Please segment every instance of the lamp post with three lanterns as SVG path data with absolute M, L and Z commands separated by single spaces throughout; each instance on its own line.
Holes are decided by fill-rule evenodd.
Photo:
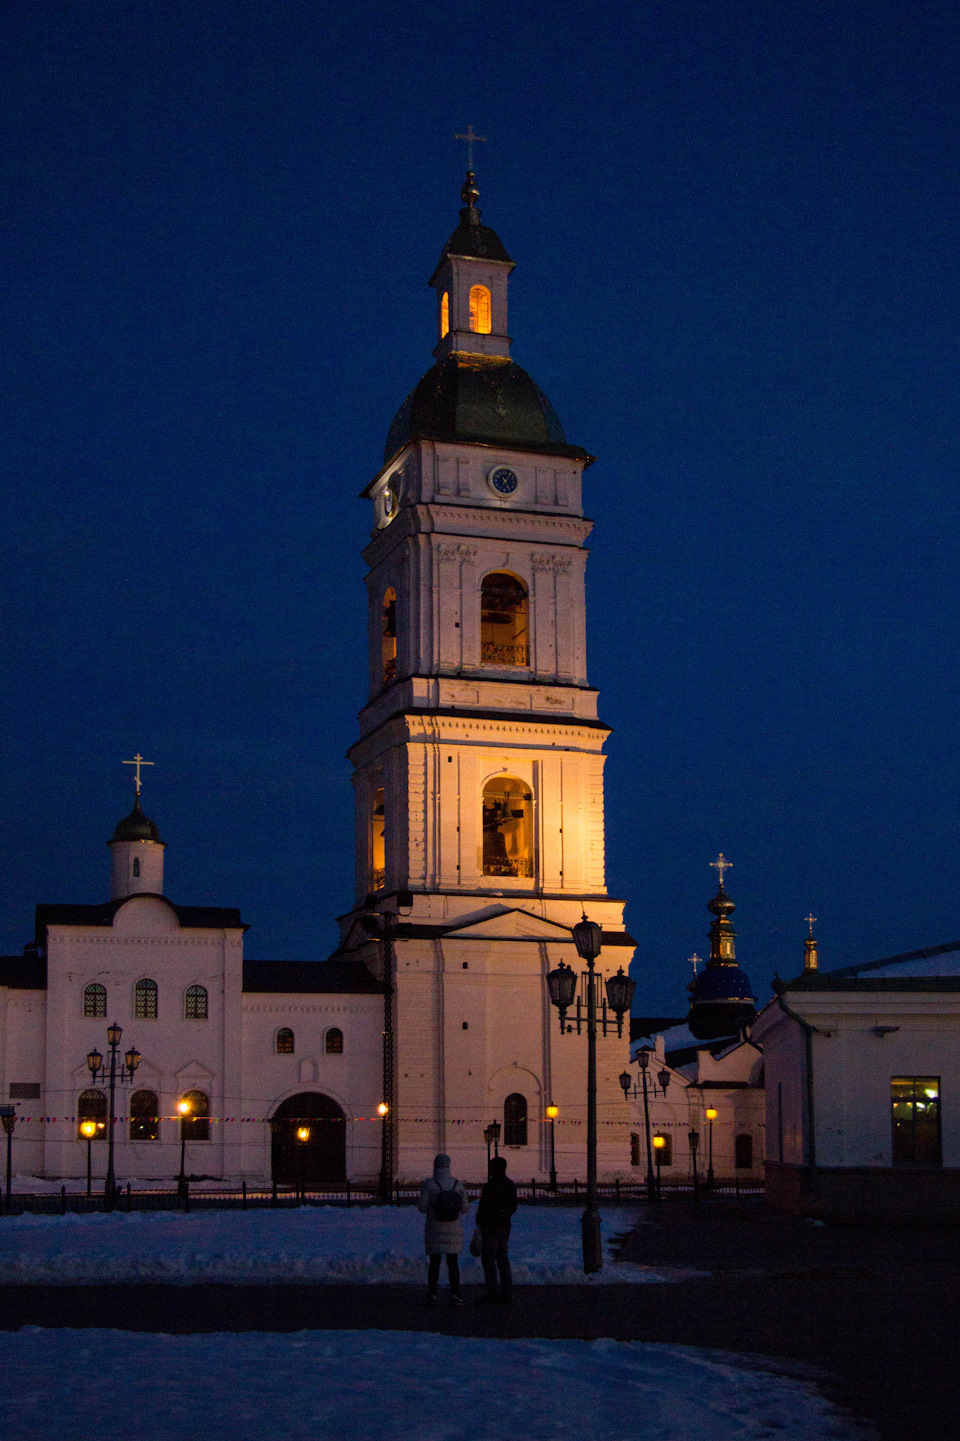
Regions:
M 602 947 L 602 930 L 599 924 L 589 921 L 584 913 L 580 922 L 571 929 L 578 955 L 587 963 L 586 1023 L 587 1027 L 587 1186 L 586 1206 L 581 1219 L 584 1272 L 588 1274 L 602 1270 L 602 1247 L 597 1186 L 596 1042 L 597 1028 L 597 997 L 595 963 Z M 576 971 L 562 963 L 546 977 L 551 1001 L 559 1009 L 561 1034 L 565 1034 L 573 1028 L 566 1025 L 566 1013 L 574 1003 L 577 987 Z M 616 1014 L 617 1035 L 622 1037 L 623 1017 L 632 1003 L 635 982 L 624 974 L 621 966 L 617 975 L 605 980 L 606 1004 L 601 1022 L 605 1036 L 607 1024 L 606 1005 Z M 577 1000 L 577 1031 L 581 1026 L 581 1002 Z
M 646 1186 L 648 1203 L 653 1204 L 661 1199 L 659 1180 L 659 1156 L 657 1173 L 655 1178 L 652 1151 L 647 1074 L 650 1062 L 651 1053 L 648 1047 L 641 1047 L 636 1058 L 640 1072 L 643 1098 L 646 1154 Z M 637 1089 L 629 1072 L 625 1071 L 618 1077 L 626 1099 L 631 1092 L 636 1097 Z M 671 1077 L 670 1070 L 664 1067 L 656 1074 L 665 1100 Z M 657 1095 L 657 1083 L 653 1080 L 653 1097 Z
M 108 1210 L 116 1206 L 119 1190 L 116 1184 L 114 1168 L 115 1117 L 115 1093 L 117 1081 L 132 1081 L 142 1055 L 134 1046 L 129 1047 L 118 1069 L 118 1053 L 123 1029 L 115 1023 L 107 1028 L 107 1038 L 110 1049 L 109 1066 L 109 1106 L 108 1161 L 104 1193 L 105 1205 Z M 106 1074 L 107 1068 L 103 1055 L 95 1048 L 88 1054 L 87 1061 L 94 1084 L 101 1074 Z

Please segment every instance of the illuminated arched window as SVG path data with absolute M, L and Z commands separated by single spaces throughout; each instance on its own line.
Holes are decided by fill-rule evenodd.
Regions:
M 140 1090 L 131 1095 L 129 1110 L 129 1136 L 131 1141 L 155 1141 L 159 1139 L 159 1103 L 157 1094 L 151 1090 Z
M 188 1141 L 206 1141 L 210 1139 L 210 1123 L 209 1119 L 210 1105 L 208 1096 L 200 1090 L 191 1090 L 181 1098 L 189 1104 L 191 1110 L 181 1121 L 181 1137 Z
M 527 1146 L 527 1100 L 521 1093 L 513 1093 L 506 1097 L 504 1104 L 503 1142 L 505 1146 Z
M 208 993 L 205 987 L 198 985 L 194 985 L 187 988 L 185 999 L 185 1019 L 208 1019 Z
M 381 613 L 382 651 L 382 678 L 385 685 L 394 680 L 396 676 L 397 638 L 396 617 L 396 590 L 391 586 L 387 590 L 384 596 Z
M 480 285 L 476 285 L 471 288 L 469 295 L 469 313 L 470 331 L 481 334 L 490 334 L 492 329 L 491 320 L 491 294 L 487 287 Z
M 514 778 L 498 776 L 484 786 L 482 805 L 483 846 L 482 851 L 482 870 L 484 875 L 506 877 L 533 877 L 533 853 L 532 794 L 524 783 Z
M 342 1031 L 338 1028 L 331 1028 L 326 1031 L 324 1048 L 326 1054 L 342 1054 L 344 1047 L 344 1040 Z
M 105 1092 L 98 1089 L 89 1089 L 82 1092 L 78 1100 L 77 1108 L 78 1138 L 87 1139 L 79 1128 L 84 1121 L 93 1121 L 97 1127 L 93 1139 L 105 1139 L 107 1124 L 107 1098 Z
M 291 1028 L 283 1027 L 278 1030 L 276 1034 L 276 1054 L 294 1054 L 294 1033 Z
M 83 1015 L 86 1017 L 105 1018 L 107 995 L 105 987 L 99 983 L 92 983 L 85 988 L 83 998 Z
M 385 873 L 385 790 L 382 785 L 376 787 L 373 792 L 373 801 L 371 817 L 371 889 L 375 891 L 384 887 L 386 878 Z
M 135 1017 L 139 1019 L 148 1018 L 157 1018 L 158 1012 L 158 990 L 157 983 L 151 979 L 144 978 L 137 982 L 135 988 Z
M 445 291 L 442 295 L 441 302 L 440 325 L 440 334 L 442 340 L 449 332 L 450 327 L 449 308 L 449 294 Z
M 518 578 L 505 572 L 494 572 L 484 577 L 481 588 L 481 663 L 502 666 L 525 666 L 529 663 L 527 622 L 528 602 L 527 590 Z

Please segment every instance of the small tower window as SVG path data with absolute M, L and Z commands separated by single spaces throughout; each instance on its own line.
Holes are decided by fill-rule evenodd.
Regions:
M 158 1017 L 158 990 L 157 983 L 151 979 L 141 979 L 135 985 L 135 1017 L 139 1019 L 149 1018 L 154 1019 Z
M 396 618 L 396 590 L 391 586 L 387 590 L 384 596 L 381 615 L 382 649 L 382 676 L 384 685 L 388 684 L 396 678 L 397 637 Z
M 487 287 L 480 285 L 476 285 L 471 288 L 469 295 L 469 309 L 470 331 L 480 334 L 490 334 L 492 329 L 491 320 L 491 294 Z
M 338 1028 L 329 1028 L 326 1033 L 324 1050 L 326 1054 L 334 1054 L 339 1055 L 343 1053 L 344 1045 L 343 1031 Z
M 107 995 L 105 987 L 99 983 L 92 983 L 84 989 L 83 1004 L 83 1017 L 105 1018 Z
M 151 1090 L 142 1090 L 134 1093 L 130 1099 L 129 1137 L 131 1141 L 155 1141 L 159 1139 L 159 1104 L 157 1094 Z
M 481 663 L 501 666 L 525 666 L 529 664 L 527 623 L 528 601 L 527 589 L 518 578 L 506 572 L 493 572 L 484 577 L 481 588 Z
M 181 1121 L 181 1137 L 188 1141 L 208 1141 L 210 1137 L 210 1105 L 208 1096 L 200 1090 L 191 1090 L 181 1098 L 190 1105 L 190 1111 Z
M 533 876 L 532 817 L 532 794 L 520 780 L 497 776 L 484 787 L 482 802 L 482 827 L 483 831 L 482 864 L 483 874 L 490 876 L 529 877 Z
M 141 873 L 141 865 L 139 857 L 134 857 L 132 864 L 132 874 L 134 878 L 139 878 Z
M 520 1092 L 508 1095 L 504 1103 L 504 1128 L 503 1133 L 505 1146 L 526 1146 L 528 1142 L 527 1127 L 527 1100 Z
M 294 1054 L 294 1033 L 292 1029 L 285 1027 L 279 1029 L 276 1034 L 276 1054 Z
M 442 339 L 449 333 L 450 325 L 450 315 L 449 296 L 448 292 L 444 291 L 441 298 L 440 317 L 440 338 Z
M 208 1020 L 208 993 L 206 988 L 200 985 L 193 985 L 187 989 L 185 997 L 185 1019 Z
M 373 802 L 371 820 L 372 831 L 371 842 L 371 889 L 375 891 L 383 888 L 386 881 L 385 858 L 385 791 L 383 786 L 378 786 L 373 793 Z

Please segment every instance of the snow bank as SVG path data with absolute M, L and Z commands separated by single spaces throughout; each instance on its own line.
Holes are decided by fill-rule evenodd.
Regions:
M 26 1215 L 0 1219 L 0 1284 L 83 1284 L 146 1281 L 186 1284 L 195 1282 L 272 1283 L 294 1282 L 347 1283 L 422 1283 L 424 1278 L 423 1218 L 415 1208 L 365 1208 L 305 1207 L 298 1210 L 208 1211 L 187 1214 L 146 1212 L 53 1216 Z M 510 1251 L 517 1284 L 674 1282 L 700 1273 L 613 1262 L 609 1241 L 632 1228 L 640 1213 L 626 1208 L 601 1212 L 606 1265 L 600 1274 L 587 1278 L 582 1271 L 579 1209 L 523 1206 L 515 1219 Z M 465 1251 L 460 1260 L 465 1285 L 482 1282 L 481 1264 Z M 473 1222 L 467 1215 L 464 1235 L 468 1239 Z

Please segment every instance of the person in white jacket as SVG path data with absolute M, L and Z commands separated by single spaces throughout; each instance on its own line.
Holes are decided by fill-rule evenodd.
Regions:
M 452 1177 L 449 1156 L 441 1153 L 435 1157 L 433 1176 L 423 1181 L 417 1207 L 425 1216 L 425 1250 L 428 1257 L 428 1287 L 427 1302 L 434 1305 L 438 1299 L 438 1287 L 441 1257 L 446 1256 L 452 1304 L 463 1305 L 463 1299 L 460 1292 L 459 1257 L 463 1244 L 463 1228 L 461 1218 L 469 1208 L 469 1201 L 462 1182 Z

